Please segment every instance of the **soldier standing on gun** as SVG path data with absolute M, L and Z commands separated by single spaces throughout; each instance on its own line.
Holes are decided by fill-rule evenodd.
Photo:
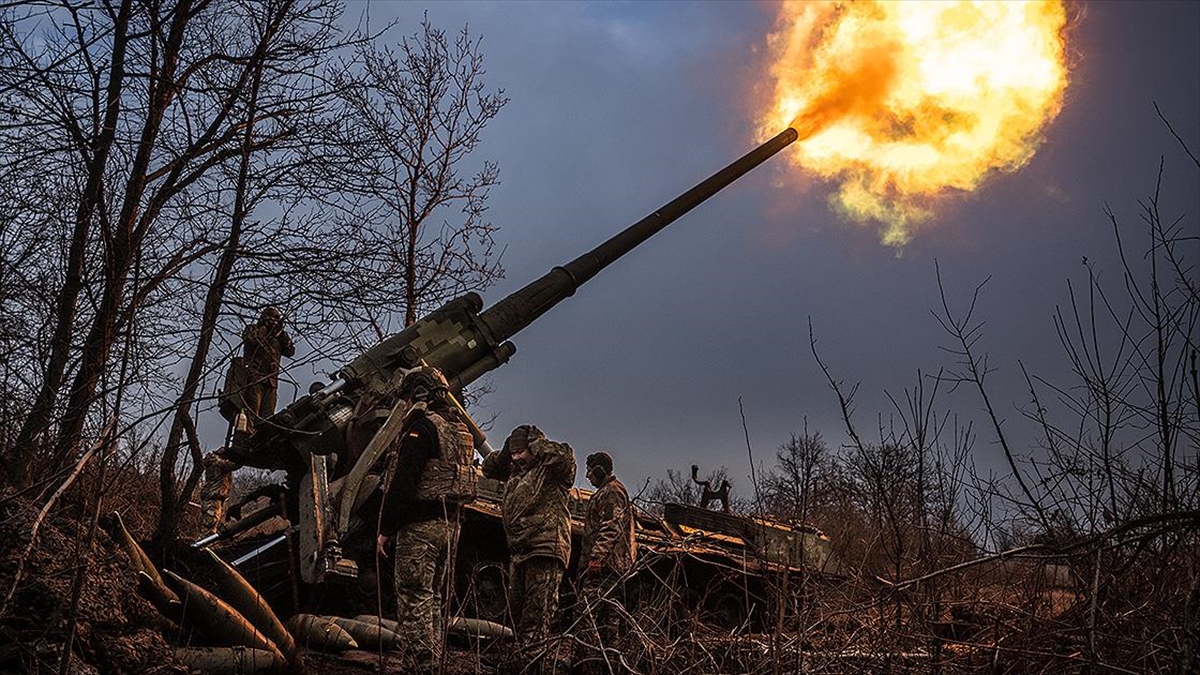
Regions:
M 447 585 L 447 565 L 458 545 L 460 505 L 475 498 L 477 479 L 473 466 L 473 444 L 471 435 L 449 398 L 447 382 L 437 369 L 426 366 L 404 375 L 397 395 L 412 405 L 396 441 L 385 477 L 376 552 L 386 557 L 389 543 L 394 541 L 393 561 L 398 630 L 406 639 L 406 655 L 416 673 L 433 673 L 441 662 L 444 633 L 442 589 Z
M 242 398 L 246 406 L 245 411 L 253 425 L 272 415 L 275 409 L 281 356 L 293 357 L 295 353 L 294 344 L 284 328 L 282 316 L 277 308 L 269 306 L 263 309 L 258 322 L 247 325 L 243 333 L 244 352 L 243 364 L 247 372 L 247 383 Z
M 570 445 L 546 439 L 542 432 L 532 425 L 522 425 L 513 430 L 501 450 L 485 458 L 482 469 L 485 476 L 505 482 L 501 507 L 510 557 L 509 600 L 517 638 L 522 646 L 527 664 L 533 665 L 544 652 L 551 651 L 549 643 L 550 629 L 558 607 L 559 587 L 570 557 L 570 520 L 568 500 L 575 473 L 575 462 Z M 556 664 L 543 658 L 532 672 L 547 672 Z
M 583 672 L 587 675 L 620 671 L 615 664 L 620 655 L 615 649 L 620 618 L 617 604 L 624 601 L 625 576 L 633 566 L 637 552 L 634 534 L 634 513 L 626 488 L 614 474 L 612 457 L 604 451 L 588 455 L 586 461 L 588 481 L 597 489 L 588 501 L 579 567 L 582 580 L 580 593 L 584 647 L 592 652 L 583 661 Z

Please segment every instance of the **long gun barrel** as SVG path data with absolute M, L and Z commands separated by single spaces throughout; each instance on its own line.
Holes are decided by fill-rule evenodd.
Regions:
M 340 432 L 353 411 L 354 391 L 385 385 L 397 370 L 411 368 L 423 362 L 439 368 L 455 390 L 459 390 L 486 373 L 506 363 L 517 349 L 507 340 L 567 297 L 607 266 L 798 139 L 798 132 L 790 127 L 590 251 L 564 265 L 558 266 L 484 311 L 481 297 L 473 292 L 454 299 L 359 356 L 339 371 L 335 382 L 318 393 L 301 398 L 268 420 L 252 437 L 244 450 L 235 453 L 244 464 L 273 469 L 304 466 L 302 450 L 324 453 L 336 451 Z
M 613 262 L 796 140 L 797 131 L 789 128 L 753 150 L 595 248 L 563 266 L 555 267 L 545 275 L 505 298 L 479 316 L 498 339 L 505 340 L 524 328 L 562 300 L 573 295 L 577 288 Z

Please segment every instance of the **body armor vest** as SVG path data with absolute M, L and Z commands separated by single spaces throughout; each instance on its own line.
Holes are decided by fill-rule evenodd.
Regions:
M 474 458 L 473 439 L 466 425 L 461 422 L 451 422 L 435 413 L 426 413 L 436 430 L 439 456 L 428 460 L 417 488 L 416 500 L 444 500 L 448 502 L 462 504 L 472 501 L 477 495 L 478 476 L 473 464 Z

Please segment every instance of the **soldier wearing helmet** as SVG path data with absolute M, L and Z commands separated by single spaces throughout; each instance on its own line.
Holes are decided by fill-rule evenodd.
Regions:
M 263 309 L 257 322 L 247 325 L 243 333 L 244 356 L 243 364 L 247 372 L 247 383 L 242 398 L 245 404 L 245 411 L 252 425 L 272 415 L 275 411 L 281 356 L 293 357 L 296 351 L 291 338 L 284 329 L 284 321 L 277 307 L 269 306 Z
M 535 425 L 520 425 L 510 434 L 502 450 L 486 457 L 482 466 L 484 475 L 504 482 L 501 507 L 510 557 L 509 598 L 516 634 L 525 652 L 525 660 L 532 665 L 547 650 L 550 628 L 558 607 L 559 586 L 570 557 L 570 518 L 568 508 L 569 491 L 575 475 L 575 461 L 570 445 L 549 440 Z M 544 672 L 554 665 L 542 660 L 532 672 Z
M 406 637 L 405 658 L 413 672 L 434 672 L 441 660 L 444 635 L 443 601 L 448 580 L 447 563 L 453 557 L 459 537 L 459 506 L 475 498 L 477 479 L 473 466 L 473 441 L 450 398 L 447 382 L 437 368 L 423 367 L 404 374 L 394 393 L 411 406 L 403 427 L 389 451 L 377 540 L 377 552 L 383 557 L 391 550 L 399 632 Z

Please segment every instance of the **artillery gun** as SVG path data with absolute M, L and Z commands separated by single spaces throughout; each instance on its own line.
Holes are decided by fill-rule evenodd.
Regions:
M 585 254 L 548 272 L 484 311 L 482 297 L 472 292 L 452 300 L 410 326 L 390 336 L 341 368 L 329 385 L 298 399 L 258 425 L 249 436 L 236 434 L 227 454 L 244 466 L 287 471 L 285 516 L 298 525 L 300 575 L 306 583 L 320 583 L 329 574 L 352 577 L 358 573 L 352 561 L 342 556 L 341 544 L 355 527 L 355 510 L 379 482 L 370 470 L 399 427 L 404 411 L 401 403 L 370 427 L 365 439 L 350 426 L 365 397 L 380 397 L 396 375 L 424 364 L 437 367 L 447 379 L 456 398 L 468 384 L 508 361 L 517 350 L 509 339 L 570 295 L 604 268 L 796 140 L 799 133 L 790 127 Z M 228 379 L 222 395 L 221 412 L 232 421 L 240 408 L 237 382 Z M 236 524 L 195 543 L 199 548 L 243 529 L 244 524 Z M 472 424 L 477 449 L 483 454 L 490 450 L 482 433 Z M 358 435 L 357 446 L 350 438 Z
M 380 480 L 369 470 L 397 432 L 405 412 L 404 401 L 398 402 L 356 442 L 353 422 L 364 401 L 383 396 L 396 376 L 421 365 L 435 365 L 445 375 L 456 398 L 468 384 L 510 360 L 517 348 L 508 340 L 575 291 L 611 263 L 796 140 L 798 133 L 789 128 L 585 254 L 548 272 L 484 311 L 481 297 L 473 292 L 454 299 L 412 325 L 380 342 L 339 370 L 331 382 L 259 423 L 250 436 L 236 436 L 229 454 L 244 465 L 287 472 L 288 478 L 272 507 L 260 509 L 195 543 L 199 548 L 259 524 L 279 513 L 290 523 L 284 534 L 247 549 L 233 541 L 227 552 L 243 554 L 233 563 L 244 571 L 264 569 L 265 551 L 287 543 L 287 559 L 270 563 L 286 575 L 295 602 L 297 579 L 311 586 L 359 574 L 352 556 L 343 556 L 342 545 L 355 537 L 374 542 L 355 514 Z M 728 627 L 740 626 L 756 603 L 761 612 L 771 576 L 799 573 L 837 577 L 841 573 L 826 537 L 814 529 L 717 513 L 671 504 L 662 520 L 639 513 L 638 537 L 654 578 L 686 578 L 686 586 L 709 589 L 712 595 L 688 601 Z M 482 479 L 478 498 L 464 509 L 463 534 L 456 567 L 460 599 L 471 595 L 471 606 L 458 608 L 470 616 L 499 620 L 503 617 L 506 546 L 499 511 L 500 487 Z M 589 490 L 574 489 L 571 504 L 576 552 Z M 239 410 L 236 381 L 227 381 L 222 400 L 222 413 L 232 421 Z M 480 454 L 491 451 L 482 432 L 470 423 Z M 278 586 L 272 594 L 281 599 L 286 590 Z

